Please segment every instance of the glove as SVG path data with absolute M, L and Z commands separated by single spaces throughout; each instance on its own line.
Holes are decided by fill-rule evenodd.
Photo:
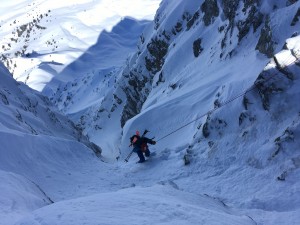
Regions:
M 152 145 L 155 145 L 156 143 L 156 141 L 152 141 Z

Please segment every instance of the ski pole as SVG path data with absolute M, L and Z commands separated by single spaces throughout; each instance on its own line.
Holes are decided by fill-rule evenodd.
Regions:
M 125 159 L 124 161 L 127 163 L 129 159 L 133 153 L 133 149 Z

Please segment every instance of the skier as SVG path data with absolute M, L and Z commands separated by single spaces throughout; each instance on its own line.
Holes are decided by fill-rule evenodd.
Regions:
M 150 156 L 150 152 L 147 143 L 154 145 L 157 143 L 155 141 L 143 136 L 148 132 L 146 129 L 144 133 L 141 137 L 139 131 L 136 131 L 136 134 L 131 137 L 130 140 L 131 143 L 130 146 L 133 146 L 133 152 L 137 153 L 138 156 L 140 160 L 139 159 L 138 163 L 142 163 L 146 161 L 145 160 L 144 153 L 146 157 L 148 157 Z

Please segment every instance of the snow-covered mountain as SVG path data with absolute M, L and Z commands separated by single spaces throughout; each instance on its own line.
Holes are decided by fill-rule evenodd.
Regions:
M 120 42 L 125 41 L 121 45 L 119 44 L 113 48 L 123 48 L 129 55 L 130 51 L 129 46 L 135 44 L 134 36 L 130 37 L 130 34 L 117 38 L 116 35 L 120 35 L 120 30 L 113 36 L 106 35 L 124 18 L 130 16 L 138 20 L 153 20 L 153 14 L 161 0 L 132 0 L 129 5 L 126 0 L 106 0 L 96 1 L 90 0 L 58 1 L 36 0 L 32 1 L 24 0 L 17 0 L 11 1 L 3 0 L 0 9 L 1 16 L 0 27 L 1 41 L 0 41 L 2 53 L 0 56 L 4 64 L 18 81 L 24 82 L 36 90 L 43 91 L 46 85 L 67 66 L 81 55 L 97 42 L 98 36 L 107 43 L 111 38 L 110 45 L 116 44 L 114 41 Z M 106 50 L 99 51 L 89 58 L 90 60 L 94 57 L 102 61 L 104 57 L 116 57 L 116 55 L 109 55 L 110 47 L 106 45 Z M 119 50 L 119 61 L 123 53 Z M 60 77 L 60 79 L 67 80 L 67 78 Z
M 121 224 L 162 223 L 167 224 L 186 223 L 194 224 L 201 220 L 216 223 L 223 221 L 227 224 L 253 224 L 250 219 L 232 209 L 225 207 L 223 203 L 212 197 L 199 195 L 182 191 L 172 181 L 162 181 L 152 186 L 151 182 L 147 184 L 142 180 L 145 174 L 141 173 L 132 178 L 132 174 L 140 172 L 140 168 L 132 168 L 132 164 L 126 165 L 105 164 L 99 160 L 101 149 L 89 141 L 73 123 L 63 115 L 59 113 L 49 100 L 36 91 L 21 83 L 17 83 L 6 68 L 0 63 L 1 88 L 0 95 L 1 99 L 0 104 L 0 138 L 1 142 L 0 153 L 0 192 L 0 207 L 1 225 L 24 224 Z M 132 215 L 133 210 L 138 211 Z M 159 211 L 153 211 L 156 207 Z M 151 212 L 145 215 L 145 211 Z
M 0 63 L 1 82 L 0 87 L 0 100 L 1 107 L 0 134 L 1 145 L 0 149 L 1 167 L 1 195 L 0 199 L 1 217 L 1 224 L 8 224 L 11 220 L 10 216 L 17 220 L 20 214 L 39 208 L 54 202 L 45 192 L 48 188 L 53 189 L 57 187 L 50 187 L 49 183 L 60 178 L 54 174 L 68 170 L 72 171 L 76 169 L 72 163 L 76 160 L 78 164 L 82 161 L 93 158 L 101 155 L 101 149 L 97 146 L 89 141 L 82 133 L 81 129 L 77 128 L 67 117 L 59 113 L 47 97 L 41 96 L 38 92 L 34 91 L 23 84 L 16 82 L 6 68 Z
M 21 165 L 16 169 L 1 166 L 1 170 L 15 173 L 2 175 L 7 181 L 16 180 L 14 187 L 26 182 L 26 188 L 17 188 L 13 194 L 2 187 L 8 195 L 7 202 L 12 199 L 20 205 L 19 194 L 26 190 L 27 196 L 33 193 L 39 201 L 32 207 L 24 206 L 22 213 L 12 209 L 12 203 L 1 214 L 10 216 L 15 213 L 20 217 L 29 213 L 15 224 L 236 224 L 297 224 L 300 219 L 300 184 L 299 180 L 300 152 L 299 60 L 300 56 L 300 3 L 296 0 L 241 1 L 235 0 L 163 0 L 152 23 L 141 18 L 125 17 L 113 24 L 109 30 L 101 32 L 99 36 L 81 49 L 77 47 L 73 62 L 67 65 L 57 57 L 54 61 L 46 60 L 35 41 L 30 39 L 31 50 L 12 57 L 18 48 L 5 46 L 2 60 L 16 78 L 41 91 L 93 141 L 103 148 L 102 159 L 115 163 L 104 164 L 71 135 L 72 125 L 58 132 L 54 124 L 48 129 L 37 126 L 46 137 L 54 135 L 54 140 L 43 142 L 55 147 L 56 139 L 62 136 L 62 142 L 72 141 L 75 153 L 66 148 L 61 153 L 64 144 L 60 142 L 50 155 L 57 163 L 60 172 L 49 162 L 42 157 L 34 168 L 41 168 L 38 173 L 28 172 L 30 167 Z M 130 152 L 129 137 L 139 130 L 150 129 L 150 137 L 154 136 L 158 143 L 150 149 L 156 153 L 146 164 L 135 165 L 136 155 L 126 164 L 122 161 Z M 16 125 L 16 119 L 7 126 L 4 119 L 3 134 L 7 135 L 7 127 L 14 126 L 14 130 L 35 128 L 35 120 Z M 27 75 L 11 66 L 16 62 L 28 62 L 28 59 L 37 63 Z M 79 44 L 70 39 L 58 55 L 71 61 L 69 51 Z M 30 146 L 27 155 L 35 157 L 38 147 L 21 139 L 24 146 Z M 73 22 L 64 16 L 57 21 L 77 29 L 81 23 Z M 84 1 L 90 9 L 97 11 L 96 3 Z M 43 35 L 53 35 L 44 24 Z M 20 165 L 18 158 L 4 161 Z M 80 5 L 71 7 L 73 12 L 84 7 Z M 56 9 L 62 13 L 70 6 L 66 6 Z M 95 23 L 87 25 L 87 29 L 100 26 Z M 47 118 L 40 118 L 38 122 L 47 124 Z M 16 105 L 17 116 L 11 118 L 19 118 L 20 110 Z M 74 34 L 80 42 L 84 37 Z M 57 29 L 56 23 L 52 23 L 53 29 Z M 45 56 L 50 57 L 51 48 Z M 7 97 L 2 97 L 4 106 Z M 49 174 L 42 176 L 50 168 Z M 47 1 L 41 1 L 41 7 Z M 21 96 L 17 93 L 11 96 Z M 49 148 L 40 146 L 44 150 Z
M 24 83 L 50 97 L 54 93 L 59 108 L 65 112 L 73 114 L 79 111 L 79 113 L 71 117 L 78 125 L 81 117 L 85 115 L 82 110 L 87 111 L 93 105 L 92 111 L 102 110 L 99 102 L 112 89 L 106 87 L 114 85 L 116 74 L 126 62 L 126 58 L 136 51 L 137 40 L 145 26 L 153 19 L 155 11 L 161 0 L 147 0 L 143 1 L 137 0 L 131 1 L 129 5 L 126 0 L 110 1 L 106 0 L 96 1 L 89 0 L 63 1 L 55 1 L 37 0 L 33 1 L 23 0 L 16 1 L 5 1 L 1 10 L 1 27 L 0 34 L 2 38 L 0 42 L 2 52 L 0 56 L 1 60 L 13 75 L 16 80 Z M 109 140 L 106 144 L 110 154 L 118 155 L 119 151 L 112 153 L 116 147 L 115 143 L 111 145 Z M 102 128 L 99 124 L 94 123 L 90 126 L 98 130 Z M 92 94 L 87 99 L 81 98 L 92 90 Z M 120 138 L 120 130 L 114 139 L 114 143 Z M 81 82 L 85 84 L 88 90 L 82 90 Z M 60 93 L 67 88 L 68 92 Z M 69 106 L 69 102 L 77 103 Z M 99 139 L 94 142 L 100 144 Z M 75 100 L 80 97 L 81 101 Z

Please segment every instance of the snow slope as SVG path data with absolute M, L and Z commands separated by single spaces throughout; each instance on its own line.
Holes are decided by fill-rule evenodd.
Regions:
M 26 156 L 41 158 L 38 164 L 22 164 L 15 169 L 13 165 L 24 160 L 15 154 L 3 165 L 12 164 L 7 168 L 1 166 L 1 170 L 15 173 L 5 175 L 9 181 L 16 173 L 27 177 L 40 187 L 28 182 L 26 191 L 20 188 L 13 188 L 16 192 L 8 192 L 6 185 L 2 186 L 9 199 L 17 199 L 20 203 L 21 212 L 16 211 L 14 207 L 7 207 L 2 212 L 8 224 L 249 224 L 298 224 L 300 217 L 299 149 L 300 143 L 299 72 L 299 2 L 287 1 L 177 1 L 163 0 L 153 22 L 149 24 L 139 38 L 138 51 L 128 58 L 123 66 L 118 58 L 111 58 L 111 67 L 108 60 L 103 64 L 92 61 L 88 68 L 80 64 L 82 57 L 62 73 L 70 71 L 76 66 L 80 79 L 64 83 L 50 99 L 79 125 L 89 137 L 103 148 L 102 160 L 115 162 L 111 164 L 102 162 L 83 146 L 64 136 L 64 132 L 53 138 L 42 137 L 39 144 L 27 137 L 12 147 L 14 153 L 22 143 L 29 147 Z M 156 154 L 143 164 L 136 164 L 137 156 L 133 155 L 127 164 L 122 160 L 130 153 L 129 138 L 136 130 L 150 129 L 149 137 L 155 136 L 157 144 L 149 149 Z M 18 193 L 29 196 L 33 192 L 36 200 L 33 208 L 21 203 Z M 8 135 L 7 126 L 3 125 L 4 137 Z M 126 40 L 116 36 L 108 41 Z M 14 185 L 24 182 L 24 178 L 18 178 Z M 91 58 L 88 50 L 83 57 Z M 17 219 L 9 218 L 17 213 Z M 22 129 L 11 122 L 17 130 Z M 136 24 L 140 22 L 129 19 Z M 44 150 L 40 155 L 38 149 Z M 138 33 L 133 32 L 137 39 Z
M 219 224 L 221 220 L 226 224 L 253 224 L 251 219 L 225 206 L 219 201 L 208 196 L 202 196 L 178 190 L 175 184 L 162 182 L 153 186 L 153 182 L 157 177 L 153 176 L 149 184 L 143 183 L 144 174 L 142 170 L 132 171 L 133 165 L 127 165 L 103 164 L 87 146 L 96 150 L 74 126 L 71 121 L 58 113 L 46 99 L 24 85 L 15 82 L 5 67 L 1 65 L 1 111 L 0 130 L 1 134 L 0 161 L 1 194 L 0 201 L 0 224 L 6 225 L 13 224 L 133 224 L 192 224 L 200 221 L 204 223 Z M 135 177 L 129 178 L 133 173 L 137 173 Z
M 198 19 L 193 12 L 200 10 L 204 1 L 200 3 L 185 1 L 176 6 L 169 1 L 164 1 L 158 11 L 156 18 L 158 29 L 149 36 L 153 39 L 158 36 L 168 44 L 168 52 L 163 61 L 162 67 L 152 75 L 154 80 L 149 84 L 151 91 L 142 105 L 141 112 L 126 123 L 123 129 L 122 152 L 127 152 L 126 143 L 136 129 L 148 128 L 159 141 L 156 147 L 166 162 L 165 168 L 160 164 L 160 171 L 170 171 L 169 176 L 179 187 L 194 193 L 207 193 L 222 200 L 227 204 L 234 205 L 250 213 L 258 224 L 297 224 L 299 215 L 299 126 L 299 85 L 299 24 L 291 26 L 299 7 L 299 3 L 286 7 L 282 2 L 271 1 L 262 5 L 261 12 L 268 9 L 273 38 L 277 43 L 273 46 L 275 52 L 279 52 L 271 61 L 255 50 L 259 39 L 259 34 L 251 30 L 244 39 L 238 41 L 238 29 L 234 28 L 230 37 L 226 31 L 220 33 L 220 27 L 231 26 L 222 16 L 214 18 L 212 25 L 206 26 L 199 15 Z M 193 43 L 200 37 L 202 50 L 197 58 L 193 51 Z M 187 29 L 189 22 L 182 21 L 181 16 L 187 10 L 192 18 L 196 18 L 193 24 Z M 177 20 L 182 24 L 182 30 L 175 35 L 171 32 Z M 192 163 L 188 168 L 179 170 L 184 160 Z M 140 65 L 141 59 L 134 62 L 132 66 Z M 178 159 L 171 166 L 169 160 L 174 158 Z M 183 126 L 186 126 L 171 135 L 163 138 Z M 235 19 L 237 23 L 243 13 L 239 12 L 240 17 Z M 169 39 L 163 36 L 163 33 L 170 35 Z M 242 94 L 251 87 L 251 92 Z M 273 12 L 273 4 L 278 6 Z M 228 102 L 240 95 L 237 100 Z M 292 35 L 297 37 L 289 39 Z
M 102 103 L 104 96 L 111 92 L 111 87 L 115 86 L 116 77 L 131 54 L 136 51 L 136 43 L 144 27 L 153 19 L 155 11 L 161 0 L 131 1 L 129 5 L 124 0 L 112 1 L 93 1 L 89 0 L 67 1 L 24 1 L 15 2 L 5 2 L 1 19 L 1 27 L 0 34 L 3 38 L 0 43 L 3 51 L 0 56 L 3 62 L 13 75 L 16 80 L 21 81 L 57 101 L 57 105 L 62 111 L 71 115 L 71 119 L 78 124 L 83 115 L 87 115 L 89 111 L 93 112 L 103 110 Z M 119 153 L 117 146 L 107 141 L 101 144 L 88 131 L 84 131 L 93 141 L 107 149 L 109 157 L 116 157 Z M 99 132 L 102 128 L 102 124 L 97 122 L 90 125 L 93 132 L 103 137 L 102 141 L 107 139 L 106 134 Z M 111 126 L 116 134 L 112 142 L 117 142 L 121 133 L 118 124 Z M 97 120 L 97 114 L 90 118 Z M 83 89 L 81 83 L 88 88 Z M 81 96 L 89 96 L 85 99 Z
M 140 20 L 151 20 L 161 0 L 147 0 L 143 1 L 137 0 L 131 1 L 129 5 L 125 0 L 111 1 L 107 0 L 95 1 L 90 0 L 58 1 L 36 0 L 32 1 L 24 0 L 18 0 L 16 1 L 6 1 L 2 2 L 0 12 L 1 39 L 0 43 L 2 51 L 1 55 L 1 59 L 17 80 L 27 83 L 29 86 L 37 90 L 42 91 L 47 83 L 59 74 L 68 65 L 75 60 L 97 42 L 98 36 L 103 32 L 104 37 L 107 32 L 111 32 L 114 26 L 120 22 L 123 18 L 128 16 Z M 56 85 L 52 88 L 56 89 Z
M 23 84 L 17 83 L 1 63 L 0 67 L 1 79 L 0 99 L 1 109 L 0 134 L 1 145 L 0 150 L 1 166 L 0 170 L 1 176 L 1 193 L 0 204 L 1 224 L 8 224 L 17 219 L 24 214 L 41 207 L 53 203 L 52 199 L 44 192 L 52 186 L 45 180 L 59 179 L 55 174 L 60 173 L 62 169 L 75 170 L 74 166 L 67 166 L 68 161 L 73 162 L 75 157 L 80 162 L 86 158 L 90 159 L 95 157 L 94 151 L 98 154 L 100 150 L 87 140 L 68 118 L 58 113 L 55 108 L 46 97 L 40 95 Z
M 232 215 L 232 211 L 224 207 L 221 203 L 216 200 L 191 194 L 184 193 L 169 186 L 156 185 L 150 188 L 143 188 L 139 187 L 120 190 L 116 192 L 104 193 L 62 202 L 35 211 L 32 216 L 22 220 L 16 224 L 36 224 L 40 223 L 45 224 L 101 224 L 171 224 L 244 224 L 254 224 L 250 219 L 245 216 Z

